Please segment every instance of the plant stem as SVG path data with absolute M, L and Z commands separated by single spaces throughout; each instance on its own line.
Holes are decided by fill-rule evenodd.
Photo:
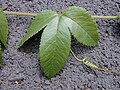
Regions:
M 29 13 L 17 12 L 8 11 L 4 11 L 5 14 L 13 15 L 24 16 L 36 16 L 38 14 L 33 13 Z M 118 19 L 118 16 L 92 16 L 93 18 L 98 19 Z

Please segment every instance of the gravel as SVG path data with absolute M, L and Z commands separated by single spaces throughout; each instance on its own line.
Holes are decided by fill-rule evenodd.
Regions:
M 84 85 L 89 84 L 91 90 L 120 90 L 120 76 L 110 73 L 97 71 L 86 66 L 82 64 L 75 60 L 71 54 L 70 55 L 67 62 L 65 66 L 58 75 L 57 75 L 50 80 L 47 79 L 42 71 L 38 61 L 39 60 L 38 55 L 38 53 L 40 33 L 36 35 L 28 41 L 18 50 L 16 48 L 22 38 L 26 33 L 29 26 L 31 22 L 34 17 L 22 16 L 17 16 L 7 15 L 7 16 L 9 23 L 9 35 L 8 48 L 3 50 L 3 63 L 6 64 L 0 71 L 0 78 L 4 83 L 0 85 L 0 90 L 84 90 Z M 75 40 L 73 38 L 72 43 L 72 48 L 77 56 L 80 58 L 86 57 L 87 55 L 89 61 L 99 66 L 99 67 L 111 69 L 116 71 L 120 71 L 120 59 L 119 61 L 120 55 L 120 22 L 117 20 L 107 20 L 97 19 L 96 22 L 98 23 L 99 33 L 99 45 L 96 47 L 89 47 L 82 45 Z M 56 11 L 60 13 L 66 8 L 70 6 L 80 6 L 85 8 L 93 15 L 117 15 L 117 13 L 120 9 L 120 0 L 0 0 L 0 7 L 4 9 L 4 10 L 20 12 L 27 12 L 36 13 L 42 10 L 44 10 L 48 9 Z M 15 81 L 17 80 L 18 82 Z

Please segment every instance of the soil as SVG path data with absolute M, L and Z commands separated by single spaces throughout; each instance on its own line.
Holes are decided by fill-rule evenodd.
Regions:
M 40 33 L 36 35 L 28 41 L 18 50 L 17 51 L 17 46 L 22 38 L 26 33 L 28 28 L 32 21 L 34 17 L 26 16 L 19 16 L 7 15 L 8 20 L 9 24 L 9 35 L 8 48 L 3 50 L 3 62 L 5 65 L 0 71 L 0 80 L 3 80 L 4 83 L 0 85 L 0 90 L 120 90 L 120 76 L 111 73 L 98 71 L 88 67 L 75 60 L 73 56 L 70 54 L 67 62 L 65 66 L 58 75 L 57 75 L 50 80 L 47 79 L 41 69 L 41 67 L 39 63 L 38 52 L 40 37 Z M 120 71 L 120 21 L 116 20 L 99 19 L 95 19 L 98 24 L 99 32 L 99 42 L 98 46 L 94 47 L 88 47 L 83 45 L 79 43 L 74 39 L 72 39 L 72 48 L 75 53 L 79 58 L 83 58 L 87 56 L 89 61 L 99 66 L 100 67 L 107 69 L 111 69 L 118 72 Z M 70 6 L 78 6 L 83 7 L 89 11 L 92 15 L 117 15 L 117 14 L 120 9 L 120 0 L 0 0 L 0 7 L 4 10 L 20 12 L 24 12 L 37 13 L 43 10 L 49 9 L 52 10 L 56 11 L 60 13 L 66 8 Z

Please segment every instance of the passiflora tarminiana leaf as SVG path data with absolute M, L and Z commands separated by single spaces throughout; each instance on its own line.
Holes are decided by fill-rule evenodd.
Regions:
M 41 30 L 42 30 L 43 27 L 45 27 L 41 38 L 39 50 L 40 62 L 42 69 L 47 77 L 50 78 L 56 75 L 63 67 L 68 57 L 70 51 L 71 41 L 71 32 L 73 35 L 79 42 L 89 46 L 93 46 L 97 45 L 98 37 L 97 25 L 96 24 L 91 17 L 88 12 L 84 9 L 80 7 L 71 7 L 67 9 L 63 12 L 64 13 L 59 15 L 52 11 L 44 11 L 38 14 L 33 21 L 27 33 L 22 40 L 19 46 L 19 47 L 23 45 L 25 41 L 26 41 L 31 37 Z
M 1 43 L 6 47 L 7 47 L 8 35 L 8 22 L 6 16 L 1 8 L 0 9 L 0 66 L 2 66 L 2 52 Z
M 7 47 L 8 33 L 8 22 L 5 14 L 4 13 L 2 9 L 0 9 L 0 41 L 5 45 L 3 46 Z

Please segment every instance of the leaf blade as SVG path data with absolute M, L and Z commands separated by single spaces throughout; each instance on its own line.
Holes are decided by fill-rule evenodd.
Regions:
M 60 17 L 57 17 L 53 19 L 47 26 L 44 31 L 41 39 L 40 50 L 40 58 L 41 56 L 40 60 L 41 66 L 44 72 L 48 78 L 50 78 L 56 75 L 63 67 L 68 57 L 70 49 L 71 42 L 70 33 L 67 27 L 63 22 L 62 16 L 60 21 L 59 22 Z
M 74 7 L 76 6 L 72 7 L 71 7 L 65 10 L 63 14 L 63 16 L 67 17 L 66 18 L 66 22 L 68 26 L 69 27 L 71 32 L 73 35 L 79 42 L 84 44 L 88 46 L 93 46 L 97 45 L 98 39 L 98 32 L 97 25 L 93 20 L 90 14 L 84 9 L 80 7 Z
M 20 43 L 18 47 L 19 48 L 31 37 L 37 33 L 41 30 L 43 29 L 41 28 L 44 28 L 47 24 L 48 23 L 57 15 L 57 13 L 53 11 L 49 10 L 44 10 L 46 11 L 43 11 L 37 14 L 37 15 L 33 21 L 32 22 L 32 23 L 29 28 L 27 33 L 23 38 Z
M 8 22 L 6 16 L 1 8 L 0 9 L 0 41 L 5 45 L 3 46 L 7 47 L 8 35 Z

